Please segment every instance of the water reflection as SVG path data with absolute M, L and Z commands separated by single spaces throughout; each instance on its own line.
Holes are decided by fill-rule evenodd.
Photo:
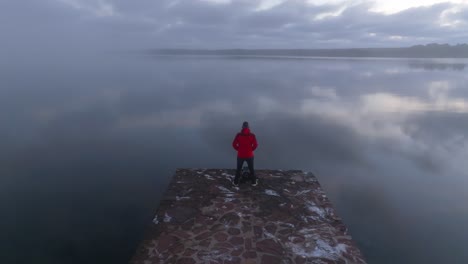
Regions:
M 431 70 L 429 71 L 438 70 L 447 70 L 462 71 L 465 69 L 466 65 L 465 63 L 447 63 L 441 62 L 421 61 L 412 61 L 408 64 L 410 68 L 416 69 Z
M 467 94 L 464 88 L 467 78 L 461 71 L 411 71 L 408 67 L 412 62 L 401 60 L 351 60 L 347 59 L 291 60 L 254 59 L 244 60 L 209 59 L 131 58 L 107 58 L 104 62 L 44 71 L 12 73 L 0 83 L 0 128 L 1 144 L 0 157 L 2 206 L 6 212 L 1 225 L 7 234 L 0 242 L 8 251 L 7 262 L 24 263 L 31 260 L 48 263 L 81 263 L 93 259 L 97 263 L 125 263 L 132 253 L 171 174 L 176 167 L 232 167 L 234 154 L 229 144 L 243 120 L 249 120 L 260 144 L 257 154 L 257 167 L 302 169 L 315 172 L 371 263 L 460 263 L 468 260 L 462 247 L 468 240 L 463 224 L 468 218 L 464 204 L 467 172 L 466 164 Z M 438 239 L 429 239 L 428 233 L 437 234 Z M 25 255 L 23 248 L 35 249 Z

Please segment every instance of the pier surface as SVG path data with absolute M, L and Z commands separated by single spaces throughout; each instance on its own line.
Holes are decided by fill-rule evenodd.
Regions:
M 261 263 L 265 264 L 296 263 L 365 263 L 364 258 L 349 235 L 346 227 L 336 213 L 314 175 L 300 171 L 257 170 L 256 174 L 259 179 L 259 185 L 254 187 L 247 183 L 234 188 L 231 183 L 235 170 L 205 169 L 178 169 L 175 174 L 162 200 L 144 239 L 130 263 L 135 264 L 170 263 L 196 263 L 219 264 Z

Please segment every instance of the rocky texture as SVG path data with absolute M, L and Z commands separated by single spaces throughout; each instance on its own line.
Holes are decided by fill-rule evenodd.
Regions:
M 130 263 L 134 264 L 171 263 L 199 263 L 222 264 L 253 263 L 273 264 L 278 263 L 365 263 L 360 252 L 353 242 L 340 218 L 336 216 L 334 209 L 314 176 L 300 171 L 286 171 L 258 170 L 259 185 L 255 187 L 245 184 L 235 187 L 231 186 L 234 170 L 178 169 L 160 205 L 146 238 L 140 246 Z

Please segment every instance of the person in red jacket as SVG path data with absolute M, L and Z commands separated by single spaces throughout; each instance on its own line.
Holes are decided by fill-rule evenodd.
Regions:
M 251 133 L 248 122 L 243 122 L 242 128 L 241 132 L 236 135 L 232 143 L 233 148 L 237 151 L 237 166 L 236 175 L 233 183 L 235 187 L 239 185 L 241 168 L 244 162 L 247 162 L 250 173 L 251 174 L 252 186 L 257 186 L 258 181 L 255 175 L 254 166 L 254 152 L 258 145 L 255 134 Z

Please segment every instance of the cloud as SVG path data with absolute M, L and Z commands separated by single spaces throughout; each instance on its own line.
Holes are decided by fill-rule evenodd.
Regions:
M 467 36 L 465 29 L 468 19 L 466 15 L 467 5 L 462 3 L 434 1 L 414 6 L 400 3 L 398 11 L 384 12 L 386 7 L 381 2 L 359 1 L 322 1 L 316 2 L 296 0 L 288 1 L 235 0 L 227 1 L 185 0 L 163 0 L 159 1 L 141 0 L 135 1 L 113 0 L 56 0 L 36 1 L 27 0 L 23 1 L 1 1 L 0 8 L 2 35 L 14 43 L 19 43 L 20 47 L 29 48 L 34 45 L 44 47 L 66 46 L 73 49 L 83 48 L 131 49 L 161 47 L 216 48 L 240 47 L 245 48 L 302 48 L 388 46 L 400 46 L 431 42 L 466 42 Z M 16 48 L 11 44 L 10 49 Z
M 114 7 L 111 3 L 104 0 L 93 1 L 73 0 L 56 0 L 63 3 L 75 9 L 80 10 L 86 10 L 84 11 L 89 12 L 93 15 L 99 17 L 109 17 L 119 15 L 117 14 Z

